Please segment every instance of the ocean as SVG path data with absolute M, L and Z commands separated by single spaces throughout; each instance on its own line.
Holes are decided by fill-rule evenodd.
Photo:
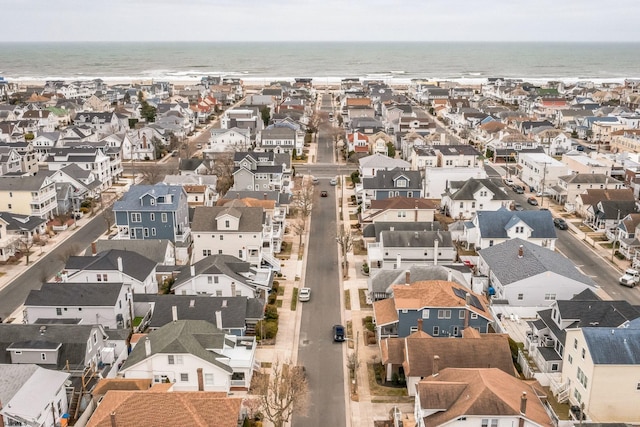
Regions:
M 640 78 L 640 43 L 620 43 L 452 42 L 177 42 L 80 42 L 76 43 L 0 43 L 0 75 L 10 81 L 78 80 L 100 78 L 106 81 L 198 81 L 208 75 L 238 77 L 249 83 L 267 83 L 272 80 L 310 77 L 317 83 L 335 83 L 345 77 L 381 79 L 391 84 L 405 84 L 415 78 L 457 81 L 464 84 L 481 84 L 489 77 L 521 78 L 532 82 L 555 80 L 570 82 L 585 80 L 600 82 L 619 82 L 627 78 Z

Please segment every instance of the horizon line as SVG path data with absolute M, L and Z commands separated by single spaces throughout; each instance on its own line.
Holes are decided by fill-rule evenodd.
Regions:
M 492 43 L 514 44 L 521 43 L 579 43 L 602 44 L 614 43 L 619 44 L 629 44 L 640 43 L 640 40 L 628 41 L 630 40 L 300 40 L 296 41 L 288 40 L 12 40 L 0 40 L 0 44 L 25 43 L 41 43 L 45 44 L 58 43 L 289 43 L 293 44 L 316 43 L 343 43 L 347 44 L 366 43 L 467 43 L 471 44 Z

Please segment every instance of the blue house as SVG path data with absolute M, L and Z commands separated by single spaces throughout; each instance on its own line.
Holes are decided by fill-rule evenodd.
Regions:
M 392 285 L 392 298 L 374 302 L 373 308 L 378 338 L 395 337 L 403 338 L 418 330 L 418 322 L 422 321 L 422 330 L 434 337 L 461 337 L 463 329 L 470 327 L 476 329 L 481 333 L 487 333 L 489 324 L 494 320 L 488 309 L 488 302 L 483 295 L 476 294 L 467 288 L 454 282 L 439 280 L 428 280 L 405 285 Z
M 407 171 L 396 168 L 391 170 L 378 170 L 374 177 L 367 178 L 363 178 L 362 183 L 362 201 L 365 208 L 369 208 L 371 200 L 382 200 L 394 197 L 422 198 L 422 178 L 419 171 Z
M 114 203 L 113 208 L 115 223 L 118 229 L 115 239 L 140 240 L 150 240 L 167 239 L 174 243 L 176 248 L 176 259 L 183 259 L 191 242 L 189 222 L 187 194 L 182 186 L 172 186 L 161 183 L 153 185 L 140 185 L 132 186 L 122 199 Z

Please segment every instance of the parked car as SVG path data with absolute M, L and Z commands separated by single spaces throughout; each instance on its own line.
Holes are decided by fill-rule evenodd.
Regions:
M 311 180 L 313 185 L 319 184 L 319 179 L 314 176 L 311 176 Z
M 343 325 L 338 324 L 333 326 L 333 340 L 336 342 L 344 342 L 345 340 L 345 329 Z
M 515 193 L 518 194 L 524 194 L 524 188 L 522 186 L 518 185 L 514 185 L 512 188 Z
M 320 195 L 322 196 L 320 197 L 328 197 L 328 192 L 324 190 L 322 190 Z
M 538 203 L 537 199 L 533 197 L 529 197 L 527 200 L 527 203 L 533 206 L 537 206 L 538 204 Z
M 505 178 L 504 181 L 505 184 L 510 187 L 513 187 L 515 184 L 513 180 L 509 178 Z
M 334 186 L 337 185 L 337 180 L 336 178 L 332 178 L 330 181 L 330 185 Z
M 514 203 L 512 207 L 514 211 L 522 211 L 524 210 L 523 206 L 519 203 Z
M 302 302 L 306 302 L 310 300 L 310 297 L 311 289 L 306 287 L 302 287 L 304 288 L 300 288 L 298 295 L 298 300 Z
M 201 143 L 199 143 L 195 146 L 199 149 L 201 149 L 203 147 Z
M 559 228 L 561 230 L 566 230 L 568 229 L 568 225 L 564 219 L 562 218 L 554 218 L 553 222 L 554 222 L 555 227 Z

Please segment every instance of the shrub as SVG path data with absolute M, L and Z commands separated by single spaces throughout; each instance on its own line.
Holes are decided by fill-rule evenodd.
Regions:
M 375 330 L 375 326 L 373 323 L 373 321 L 372 316 L 367 316 L 363 319 L 363 323 L 365 327 L 368 331 L 374 332 Z
M 276 337 L 278 329 L 278 325 L 277 321 L 269 320 L 260 320 L 256 325 L 256 332 L 257 336 L 266 339 L 272 339 Z
M 277 293 L 275 292 L 273 292 L 269 294 L 268 299 L 268 305 L 275 305 L 277 300 Z
M 277 307 L 274 305 L 270 304 L 266 306 L 265 311 L 265 320 L 276 320 L 277 322 L 278 318 Z
M 398 374 L 394 372 L 392 375 L 392 382 L 394 385 L 398 385 L 399 383 L 399 378 Z

